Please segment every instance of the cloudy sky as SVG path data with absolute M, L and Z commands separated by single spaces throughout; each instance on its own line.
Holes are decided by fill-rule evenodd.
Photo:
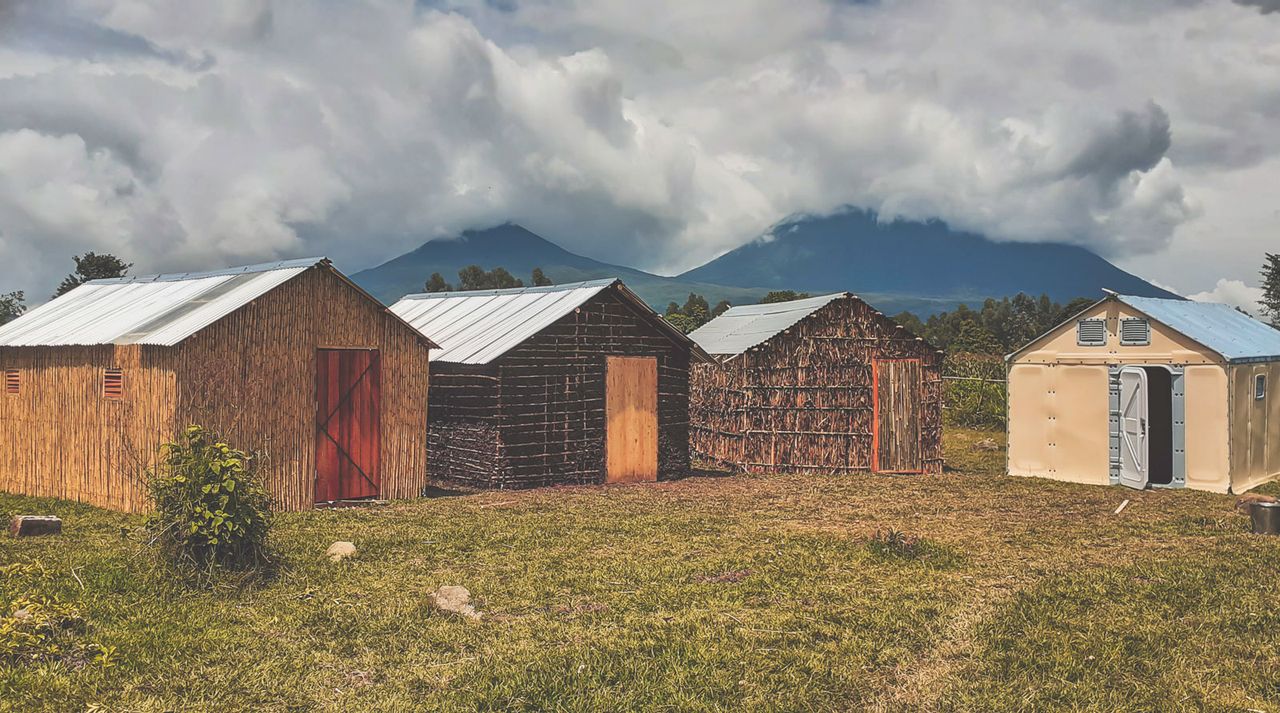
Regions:
M 656 0 L 320 1 L 0 0 L 0 290 L 21 289 L 42 300 L 78 251 L 106 250 L 129 258 L 138 273 L 327 253 L 349 272 L 375 264 L 433 238 L 512 219 L 589 256 L 668 273 L 688 268 L 757 236 L 785 216 L 857 206 L 892 216 L 937 219 L 1002 240 L 1070 242 L 1087 246 L 1132 271 L 1181 292 L 1248 300 L 1264 250 L 1280 251 L 1280 0 L 985 0 L 981 3 L 937 0 Z

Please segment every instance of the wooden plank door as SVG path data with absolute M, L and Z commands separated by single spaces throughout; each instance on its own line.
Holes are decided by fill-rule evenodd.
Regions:
M 657 361 L 655 357 L 612 357 L 607 357 L 606 398 L 606 483 L 656 481 L 658 468 Z
M 922 446 L 921 400 L 923 393 L 923 369 L 920 360 L 914 359 L 873 360 L 873 407 L 874 411 L 873 448 L 873 470 L 877 472 L 896 473 L 922 473 L 924 469 Z
M 315 500 L 320 502 L 378 497 L 380 492 L 380 354 L 375 350 L 337 349 L 318 349 L 317 354 L 317 407 Z

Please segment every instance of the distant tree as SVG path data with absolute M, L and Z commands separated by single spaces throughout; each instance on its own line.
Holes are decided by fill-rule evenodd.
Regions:
M 772 291 L 768 293 L 760 300 L 759 304 L 766 304 L 790 301 L 809 298 L 811 294 L 803 292 L 797 292 L 793 290 L 781 290 L 777 291 Z
M 1263 316 L 1265 316 L 1273 327 L 1280 328 L 1280 254 L 1274 253 L 1265 253 L 1264 266 L 1260 269 L 1262 296 L 1258 303 Z
M 952 341 L 949 351 L 956 353 L 991 354 L 999 354 L 1002 350 L 1001 344 L 991 332 L 975 321 L 965 321 L 960 324 L 956 338 Z
M 1052 320 L 1054 325 L 1065 321 L 1078 315 L 1085 309 L 1094 304 L 1097 300 L 1086 297 L 1079 297 L 1071 300 L 1062 307 L 1058 316 Z
M 681 310 L 682 313 L 692 318 L 700 320 L 703 324 L 710 319 L 710 307 L 706 299 L 702 296 L 691 292 Z
M 115 256 L 107 253 L 99 254 L 92 252 L 88 252 L 82 255 L 72 256 L 76 266 L 75 271 L 63 279 L 53 297 L 60 296 L 91 280 L 100 279 L 116 278 L 125 276 L 133 264 L 124 262 Z
M 667 320 L 686 333 L 693 331 L 712 319 L 713 313 L 705 297 L 691 292 L 682 307 L 675 302 L 670 302 L 667 306 L 665 313 Z M 716 305 L 720 312 L 714 313 L 717 315 L 729 307 L 727 300 Z
M 925 324 L 914 314 L 908 311 L 904 311 L 891 318 L 898 324 L 917 336 L 924 336 L 926 332 Z
M 429 293 L 436 293 L 453 291 L 453 287 L 447 282 L 439 272 L 434 272 L 424 286 L 425 291 Z
M 523 287 L 524 285 L 523 281 L 513 276 L 504 268 L 500 267 L 496 267 L 489 273 L 492 289 L 505 289 Z
M 696 320 L 689 316 L 679 312 L 666 315 L 665 319 L 671 324 L 685 334 L 689 333 L 701 326 Z
M 534 267 L 532 271 L 531 280 L 531 285 L 536 287 L 545 286 L 550 286 L 554 284 L 552 280 L 547 276 L 546 276 L 541 267 Z
M 458 277 L 459 279 L 458 286 L 459 291 L 468 291 L 488 289 L 488 274 L 478 265 L 469 265 L 458 271 Z
M 25 299 L 25 295 L 23 291 L 13 291 L 6 294 L 0 295 L 0 324 L 5 324 L 15 319 L 23 314 L 26 310 Z
M 487 272 L 477 265 L 470 265 L 458 271 L 459 282 L 457 290 L 462 291 L 515 288 L 524 286 L 523 282 L 510 274 L 505 268 L 497 267 Z
M 711 318 L 714 319 L 722 314 L 732 307 L 731 303 L 727 300 L 721 300 L 711 309 Z

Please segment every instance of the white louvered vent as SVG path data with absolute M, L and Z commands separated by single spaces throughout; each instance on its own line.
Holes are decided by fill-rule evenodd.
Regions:
M 1099 319 L 1085 319 L 1079 321 L 1077 327 L 1077 341 L 1079 346 L 1105 346 L 1107 339 L 1106 327 L 1105 320 Z
M 1150 345 L 1150 329 L 1148 320 L 1139 318 L 1129 318 L 1121 320 L 1120 327 L 1121 345 L 1141 346 Z

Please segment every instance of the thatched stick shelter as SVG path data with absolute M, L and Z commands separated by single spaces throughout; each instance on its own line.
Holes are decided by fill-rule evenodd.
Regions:
M 941 473 L 941 353 L 855 296 L 841 293 L 790 302 L 734 307 L 690 335 L 717 363 L 696 366 L 691 377 L 691 448 L 695 457 L 754 473 L 782 471 Z

